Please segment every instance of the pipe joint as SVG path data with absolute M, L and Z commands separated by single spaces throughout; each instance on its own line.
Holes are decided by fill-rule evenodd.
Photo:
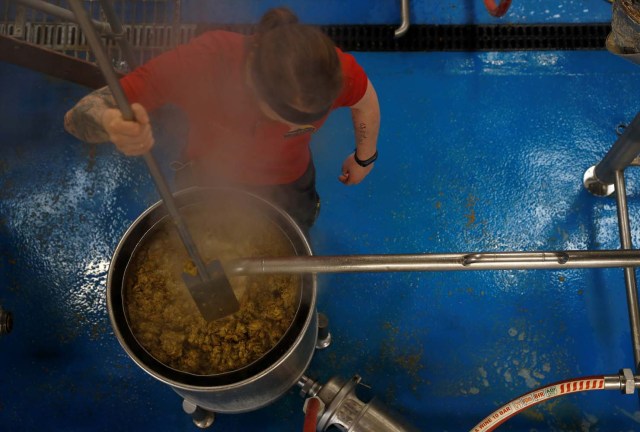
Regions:
M 319 392 L 322 388 L 322 385 L 314 380 L 304 375 L 298 380 L 297 384 L 300 388 L 300 393 L 299 391 L 300 396 L 304 398 L 309 397 L 315 397 Z
M 640 376 L 635 375 L 631 369 L 627 368 L 622 368 L 617 375 L 612 375 L 604 376 L 604 390 L 619 390 L 622 394 L 626 394 L 630 395 L 635 393 L 635 388 L 640 388 Z
M 632 394 L 635 392 L 636 384 L 636 379 L 631 369 L 625 368 L 620 370 L 621 392 L 624 394 Z
M 615 191 L 615 187 L 614 184 L 607 184 L 601 181 L 596 175 L 595 170 L 596 166 L 592 166 L 587 169 L 583 176 L 583 184 L 586 189 L 592 194 L 596 196 L 603 197 L 612 195 Z

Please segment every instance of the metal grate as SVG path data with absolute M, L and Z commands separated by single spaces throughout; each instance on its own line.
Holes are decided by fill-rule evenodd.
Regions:
M 115 0 L 114 7 L 119 15 L 128 40 L 139 62 L 141 63 L 180 43 L 186 42 L 194 36 L 196 25 L 184 25 L 180 23 L 179 5 L 181 0 Z M 11 0 L 0 0 L 0 35 L 8 36 L 90 62 L 95 61 L 80 29 L 76 24 L 36 10 L 24 7 Z M 127 70 L 119 48 L 111 38 L 105 35 L 104 40 L 110 55 L 120 70 Z M 85 0 L 85 7 L 92 19 L 105 22 L 97 0 Z M 52 1 L 47 2 L 69 10 L 67 2 L 62 0 Z
M 320 27 L 345 51 L 493 51 L 526 50 L 592 50 L 605 49 L 605 40 L 611 29 L 610 23 L 586 24 L 472 25 L 412 25 L 403 37 L 394 38 L 395 25 L 326 25 Z M 140 64 L 180 43 L 185 43 L 198 34 L 210 29 L 222 29 L 247 34 L 253 33 L 254 26 L 247 24 L 182 24 L 180 17 L 181 0 L 114 0 L 114 7 L 122 22 L 129 42 Z M 95 61 L 77 24 L 20 5 L 13 0 L 0 0 L 0 35 L 8 36 L 91 62 Z M 125 73 L 127 68 L 117 44 L 108 37 L 103 37 L 116 67 Z M 84 0 L 85 7 L 92 19 L 104 22 L 98 0 Z M 67 0 L 49 0 L 49 3 L 68 10 Z
M 385 25 L 331 25 L 321 26 L 324 32 L 333 39 L 338 46 L 347 51 L 498 51 L 521 50 L 594 50 L 605 49 L 605 40 L 611 29 L 610 22 L 590 24 L 475 25 L 412 25 L 406 34 L 400 38 L 394 38 L 395 26 Z M 213 29 L 223 29 L 247 34 L 253 32 L 253 25 L 221 25 L 209 24 L 197 26 L 196 34 Z

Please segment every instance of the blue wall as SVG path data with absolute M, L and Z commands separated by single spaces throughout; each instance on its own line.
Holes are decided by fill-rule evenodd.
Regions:
M 370 1 L 347 1 L 341 0 L 287 2 L 266 0 L 262 1 L 239 0 L 226 0 L 207 2 L 195 0 L 183 0 L 185 21 L 228 22 L 243 23 L 256 21 L 268 8 L 286 5 L 296 12 L 303 21 L 318 24 L 400 24 L 400 0 Z M 514 0 L 506 15 L 500 19 L 489 15 L 482 0 L 448 1 L 423 1 L 409 0 L 410 8 L 410 22 L 418 24 L 475 24 L 528 23 L 575 23 L 606 22 L 611 19 L 611 4 L 605 0 L 575 1 L 557 1 L 545 0 L 534 2 L 526 2 Z
M 355 53 L 378 91 L 384 117 L 379 141 L 380 157 L 371 175 L 358 187 L 345 187 L 337 181 L 342 160 L 354 148 L 349 111 L 337 111 L 313 140 L 323 212 L 310 235 L 315 254 L 426 253 L 497 251 L 617 249 L 619 245 L 615 200 L 591 196 L 582 186 L 583 171 L 598 162 L 617 138 L 616 126 L 631 121 L 640 108 L 638 68 L 604 51 L 580 52 L 418 53 Z M 0 338 L 0 430 L 29 431 L 194 430 L 175 393 L 139 369 L 122 350 L 112 333 L 105 306 L 105 282 L 111 254 L 128 225 L 158 197 L 141 161 L 118 155 L 111 145 L 85 146 L 62 131 L 62 116 L 88 89 L 0 62 L 0 246 L 0 304 L 15 314 L 15 331 Z M 622 269 L 321 275 L 318 309 L 329 316 L 334 343 L 316 355 L 307 374 L 324 382 L 330 377 L 360 374 L 384 404 L 400 412 L 423 431 L 465 431 L 505 402 L 540 386 L 575 376 L 614 374 L 633 365 Z M 613 392 L 578 393 L 536 406 L 503 425 L 504 431 L 626 431 L 640 429 L 638 398 Z M 606 1 L 514 3 L 509 14 L 500 20 L 489 17 L 481 3 L 412 2 L 412 23 L 601 22 L 609 20 L 610 6 Z M 294 8 L 304 20 L 319 23 L 399 23 L 399 2 L 332 2 L 296 2 Z M 212 431 L 293 431 L 302 429 L 302 400 L 294 389 L 269 408 L 241 415 L 220 415 Z M 185 20 L 246 22 L 260 15 L 272 2 L 184 2 Z M 629 168 L 627 178 L 634 243 L 639 243 L 638 172 Z M 158 155 L 166 172 L 176 144 L 160 132 Z

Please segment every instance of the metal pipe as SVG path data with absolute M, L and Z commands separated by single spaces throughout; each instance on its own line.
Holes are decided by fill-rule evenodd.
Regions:
M 607 184 L 611 184 L 615 182 L 616 172 L 623 170 L 628 167 L 637 155 L 640 154 L 640 113 L 638 113 L 632 121 L 624 130 L 624 131 L 604 157 L 596 166 L 594 172 L 594 176 L 600 183 Z
M 16 2 L 28 7 L 62 19 L 68 21 L 74 22 L 78 23 L 73 12 L 60 6 L 55 5 L 43 0 L 15 0 Z M 94 26 L 102 33 L 111 33 L 111 28 L 108 23 L 95 20 L 91 20 Z
M 118 18 L 110 0 L 99 0 L 103 11 L 112 30 L 112 37 L 114 38 L 131 70 L 135 69 L 139 65 L 135 57 L 130 45 L 126 39 L 126 34 Z
M 640 312 L 638 304 L 637 284 L 635 268 L 626 267 L 624 271 L 625 282 L 627 299 L 627 303 L 636 371 L 640 366 Z M 615 185 L 618 217 L 621 246 L 623 250 L 631 250 L 633 246 L 628 212 L 624 171 L 615 171 Z
M 409 14 L 410 16 L 409 7 L 409 0 L 401 0 L 401 20 L 402 18 L 401 26 L 395 30 L 394 35 L 397 38 L 401 37 L 408 31 L 410 23 Z
M 553 270 L 587 268 L 634 267 L 640 265 L 640 251 L 630 250 L 604 250 L 600 251 L 569 251 L 470 253 L 432 254 L 370 255 L 319 256 L 280 257 L 272 258 L 249 258 L 230 260 L 223 264 L 227 275 L 255 274 L 270 274 L 285 273 L 292 274 L 315 273 L 396 272 L 437 271 L 506 270 L 549 269 Z

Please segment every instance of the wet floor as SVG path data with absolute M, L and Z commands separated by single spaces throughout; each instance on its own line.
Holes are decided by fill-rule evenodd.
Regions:
M 379 143 L 379 158 L 371 175 L 358 187 L 345 187 L 337 181 L 342 160 L 354 148 L 349 111 L 337 111 L 313 140 L 322 208 L 319 220 L 310 233 L 312 246 L 317 255 L 619 249 L 615 199 L 592 197 L 582 186 L 582 173 L 600 160 L 617 138 L 616 128 L 631 121 L 638 111 L 639 74 L 637 67 L 603 51 L 498 53 L 355 53 L 379 92 L 383 120 Z M 158 198 L 142 161 L 118 155 L 111 146 L 84 146 L 62 130 L 62 115 L 87 89 L 2 63 L 0 69 L 2 123 L 0 127 L 0 306 L 14 312 L 14 331 L 0 340 L 0 430 L 24 431 L 194 430 L 190 418 L 182 412 L 180 396 L 132 363 L 115 338 L 106 311 L 105 282 L 112 253 L 130 223 Z M 315 355 L 307 374 L 323 382 L 335 375 L 347 378 L 358 373 L 383 403 L 399 412 L 423 431 L 465 431 L 501 405 L 538 387 L 568 378 L 616 373 L 633 365 L 622 269 L 552 270 L 320 275 L 318 310 L 329 316 L 333 345 Z M 638 397 L 602 391 L 575 394 L 536 406 L 504 424 L 504 431 L 626 431 L 640 429 Z M 294 388 L 273 405 L 249 414 L 219 415 L 212 431 L 290 431 L 303 429 L 302 399 Z M 633 240 L 639 242 L 638 174 L 630 167 L 627 177 Z M 157 153 L 165 171 L 175 151 L 169 139 L 162 141 Z

